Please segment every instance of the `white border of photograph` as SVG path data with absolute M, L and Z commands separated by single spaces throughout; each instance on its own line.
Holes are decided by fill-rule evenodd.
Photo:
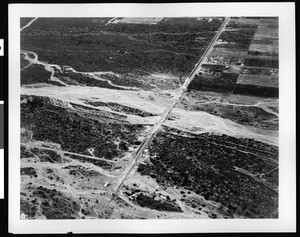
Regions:
M 4 149 L 0 149 L 0 199 L 4 199 L 4 179 L 5 181 L 4 176 Z M 4 134 L 1 134 L 1 136 L 4 136 Z
M 23 233 L 65 233 L 69 232 L 78 233 L 178 233 L 233 232 L 294 232 L 296 228 L 296 160 L 295 125 L 295 8 L 293 3 L 195 3 L 141 4 L 17 4 L 9 4 L 9 232 L 16 234 Z M 20 220 L 20 17 L 122 17 L 170 17 L 255 16 L 279 16 L 279 22 L 279 99 L 279 183 L 279 219 L 220 219 L 150 220 L 109 220 L 105 219 L 91 220 Z
M 0 147 L 0 199 L 4 199 L 4 180 L 5 182 L 4 175 L 4 147 Z M 0 106 L 2 106 L 3 108 L 3 114 L 0 114 L 2 120 L 4 119 L 4 101 L 0 101 Z M 4 129 L 0 135 L 1 136 L 3 136 L 0 139 L 4 139 Z M 5 121 L 1 121 L 0 121 L 1 123 L 5 123 L 3 122 Z M 4 128 L 4 124 L 3 125 L 3 130 Z M 0 41 L 1 43 L 1 38 Z M 5 142 L 4 140 L 3 142 Z M 3 43 L 3 40 L 2 41 Z

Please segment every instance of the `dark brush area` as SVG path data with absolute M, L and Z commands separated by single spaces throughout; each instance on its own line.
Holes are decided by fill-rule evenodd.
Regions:
M 144 175 L 149 175 L 153 178 L 161 185 L 165 187 L 174 186 L 193 191 L 202 196 L 207 200 L 217 201 L 228 208 L 228 215 L 234 214 L 248 218 L 278 218 L 278 194 L 274 189 L 278 184 L 278 169 L 276 169 L 276 164 L 267 159 L 278 160 L 278 148 L 273 146 L 252 140 L 246 139 L 238 139 L 223 135 L 221 136 L 209 134 L 198 135 L 193 138 L 179 136 L 164 132 L 160 132 L 153 141 L 149 149 L 150 153 L 150 160 L 152 164 L 139 166 L 138 171 Z M 264 183 L 257 181 L 249 175 L 236 171 L 235 167 L 241 168 L 259 177 L 265 181 Z M 266 152 L 271 149 L 274 153 Z
M 208 91 L 224 93 L 230 93 L 233 91 L 237 81 L 238 75 L 239 74 L 232 73 L 228 73 L 222 72 L 221 75 L 217 76 L 213 75 L 196 75 L 188 87 L 189 90 L 193 90 Z
M 36 172 L 34 168 L 32 167 L 24 167 L 22 168 L 21 169 L 21 175 L 27 175 L 32 176 L 36 175 Z
M 79 204 L 55 189 L 48 189 L 41 186 L 40 186 L 33 191 L 33 193 L 34 197 L 39 198 L 41 203 L 40 202 L 40 207 L 42 210 L 42 214 L 44 214 L 45 215 L 47 219 L 75 219 L 74 215 L 76 215 L 80 209 L 80 205 Z
M 239 46 L 243 48 L 247 48 L 248 49 L 255 34 L 256 30 L 256 28 L 247 28 L 249 29 L 244 28 L 242 29 L 237 30 L 239 31 L 225 31 L 220 35 L 219 39 L 222 39 L 224 41 L 234 43 L 235 47 Z
M 27 85 L 39 83 L 47 83 L 53 85 L 60 86 L 64 86 L 64 85 L 58 82 L 50 80 L 51 73 L 45 70 L 44 67 L 45 66 L 34 64 L 33 64 L 21 71 L 21 85 Z
M 182 211 L 178 205 L 176 204 L 160 200 L 155 200 L 155 196 L 145 195 L 141 193 L 136 197 L 136 202 L 142 207 L 146 207 L 152 209 L 154 209 L 160 211 L 180 212 L 182 212 Z
M 253 85 L 250 85 L 236 84 L 233 94 L 237 94 L 244 95 L 261 97 L 274 98 L 279 98 L 279 88 L 271 87 L 265 87 Z
M 104 106 L 108 107 L 114 111 L 121 112 L 123 112 L 127 114 L 131 114 L 143 117 L 157 116 L 156 115 L 151 113 L 134 108 L 127 106 L 122 105 L 117 103 L 109 102 L 102 102 L 86 101 L 85 103 L 96 107 L 100 106 Z
M 110 84 L 106 81 L 104 80 L 100 80 L 93 78 L 89 76 L 71 72 L 67 72 L 69 73 L 63 73 L 65 74 L 59 73 L 55 74 L 55 76 L 56 76 L 66 84 L 71 85 L 87 86 L 94 87 L 98 87 L 111 89 L 118 90 L 124 90 L 123 88 L 117 87 Z
M 62 163 L 62 158 L 60 154 L 56 151 L 42 149 L 25 147 L 26 146 L 21 145 L 21 159 L 24 158 L 37 157 L 39 158 L 39 162 L 43 162 L 58 163 Z
M 89 154 L 87 151 L 88 148 L 94 148 L 94 155 L 97 157 L 103 157 L 107 159 L 112 159 L 122 155 L 124 151 L 137 140 L 137 134 L 141 132 L 144 127 L 143 125 L 135 124 L 107 123 L 102 123 L 100 119 L 96 120 L 88 117 L 81 111 L 81 115 L 76 111 L 53 105 L 48 97 L 38 97 L 32 96 L 27 102 L 21 104 L 21 126 L 31 128 L 34 140 L 46 141 L 50 141 L 61 145 L 62 150 L 83 154 Z M 118 138 L 124 142 L 124 146 L 120 147 L 113 142 Z
M 252 96 L 260 97 L 273 98 L 278 98 L 279 94 L 279 88 L 271 87 L 267 87 L 252 85 L 236 84 L 239 74 L 231 73 L 226 73 L 222 72 L 220 76 L 210 75 L 196 75 L 190 84 L 189 83 L 188 89 L 191 90 L 208 91 L 221 93 L 236 94 Z
M 110 18 L 38 18 L 30 27 L 25 29 L 21 35 L 21 48 L 24 50 L 30 50 L 38 53 L 40 60 L 60 65 L 68 65 L 74 68 L 78 71 L 112 71 L 123 74 L 137 70 L 144 70 L 145 74 L 156 71 L 164 73 L 183 74 L 189 74 L 216 32 L 223 22 L 223 17 L 219 20 L 215 18 L 210 22 L 195 18 L 166 18 L 156 25 L 136 24 L 111 24 L 105 25 Z

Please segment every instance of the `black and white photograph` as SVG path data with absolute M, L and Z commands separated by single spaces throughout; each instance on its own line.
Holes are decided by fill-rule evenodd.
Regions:
M 200 6 L 199 15 L 195 15 L 195 11 L 172 14 L 150 11 L 146 14 L 139 12 L 139 6 L 130 7 L 97 15 L 83 11 L 77 15 L 71 11 L 65 15 L 53 14 L 36 12 L 16 15 L 13 28 L 19 35 L 15 41 L 19 44 L 14 57 L 15 84 L 13 104 L 18 113 L 14 133 L 19 140 L 13 147 L 17 162 L 12 169 L 17 170 L 14 180 L 16 217 L 20 223 L 28 221 L 32 224 L 50 220 L 87 222 L 132 220 L 159 221 L 190 220 L 199 223 L 209 221 L 244 220 L 269 221 L 274 225 L 280 218 L 284 191 L 280 181 L 284 174 L 293 174 L 294 170 L 286 170 L 285 162 L 293 163 L 293 156 L 281 156 L 280 134 L 285 134 L 279 129 L 291 124 L 283 125 L 281 98 L 286 87 L 282 85 L 282 80 L 292 81 L 294 73 L 282 75 L 283 66 L 281 57 L 280 16 L 266 10 L 242 14 L 244 10 L 232 12 L 208 10 L 204 15 Z M 135 10 L 138 14 L 129 14 L 128 8 Z

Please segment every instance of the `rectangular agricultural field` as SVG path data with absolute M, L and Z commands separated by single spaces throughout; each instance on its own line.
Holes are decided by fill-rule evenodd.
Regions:
M 272 29 L 262 28 L 258 28 L 256 32 L 256 33 L 255 37 L 259 38 L 260 37 L 267 37 L 271 38 L 278 39 L 278 29 Z
M 264 76 L 275 76 L 275 74 L 278 78 L 278 70 L 266 68 L 252 67 L 243 67 L 243 74 L 253 75 Z
M 267 28 L 266 31 L 261 33 L 258 35 L 256 34 L 250 45 L 249 50 L 250 52 L 255 54 L 270 55 L 278 55 L 279 46 L 278 43 L 278 39 L 273 37 L 269 37 L 267 33 L 267 35 L 263 34 L 268 32 Z
M 162 17 L 126 17 L 122 19 L 117 22 L 118 23 L 124 23 L 141 24 L 156 24 L 162 20 L 164 18 Z
M 260 18 L 254 18 L 250 19 L 244 18 L 240 18 L 238 19 L 234 19 L 234 23 L 235 22 L 239 25 L 247 25 L 245 26 L 249 27 L 253 26 L 251 27 L 258 25 L 260 22 L 261 21 Z M 231 21 L 233 21 L 232 19 Z
M 261 19 L 259 23 L 259 27 L 262 28 L 273 29 L 277 29 L 278 31 L 278 18 L 273 18 L 275 19 Z
M 237 81 L 237 84 L 254 85 L 266 87 L 274 87 L 278 88 L 278 77 L 264 76 L 258 75 L 240 74 Z
M 247 50 L 244 49 L 244 50 L 232 48 L 218 47 L 214 47 L 214 48 L 210 54 L 210 56 L 215 56 L 232 57 L 246 57 L 247 55 Z
M 265 55 L 278 55 L 278 44 L 251 44 L 249 50 L 249 51 Z
M 278 68 L 279 64 L 278 58 L 274 59 L 263 58 L 257 57 L 252 57 L 250 58 L 246 58 L 245 62 L 245 66 L 258 67 L 276 68 Z

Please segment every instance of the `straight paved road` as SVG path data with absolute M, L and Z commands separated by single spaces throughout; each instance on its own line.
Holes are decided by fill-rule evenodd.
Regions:
M 38 19 L 38 17 L 37 17 L 33 19 L 29 22 L 23 27 L 19 30 L 21 31 L 30 26 L 34 21 Z
M 177 95 L 174 100 L 174 101 L 166 111 L 160 120 L 154 126 L 149 134 L 145 139 L 138 149 L 133 155 L 132 161 L 130 165 L 128 166 L 120 177 L 114 190 L 115 190 L 114 193 L 116 196 L 118 192 L 124 181 L 128 175 L 139 162 L 141 162 L 140 157 L 144 151 L 152 141 L 158 131 L 167 118 L 171 111 L 182 95 L 186 90 L 188 86 L 193 79 L 196 74 L 201 67 L 207 57 L 211 51 L 220 35 L 224 31 L 225 27 L 229 21 L 230 17 L 224 19 L 224 21 L 220 28 L 210 43 L 198 62 L 181 87 Z

